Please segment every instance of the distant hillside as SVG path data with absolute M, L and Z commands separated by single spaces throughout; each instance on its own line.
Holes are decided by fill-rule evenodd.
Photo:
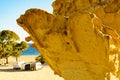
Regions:
M 35 50 L 37 49 L 30 46 L 33 44 L 29 43 L 28 45 L 28 49 L 27 50 L 22 52 L 22 55 L 39 55 L 41 53 L 37 51 L 39 50 Z

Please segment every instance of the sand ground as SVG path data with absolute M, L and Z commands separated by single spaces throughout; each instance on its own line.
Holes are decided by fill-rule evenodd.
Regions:
M 15 58 L 11 57 L 9 59 L 9 64 L 4 66 L 2 65 L 0 65 L 0 80 L 65 80 L 57 75 L 55 75 L 51 68 L 46 64 L 42 65 L 43 66 L 40 70 L 34 71 L 25 71 L 17 70 L 13 70 L 13 65 L 12 65 L 14 61 L 15 63 Z M 37 56 L 21 56 L 19 59 L 19 61 L 30 62 L 34 62 L 35 61 L 35 57 Z

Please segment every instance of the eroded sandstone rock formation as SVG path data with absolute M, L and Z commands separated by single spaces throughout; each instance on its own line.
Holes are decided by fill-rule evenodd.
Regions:
M 46 60 L 46 61 L 51 67 L 54 71 L 54 72 L 62 77 L 66 80 L 112 80 L 111 75 L 115 77 L 115 79 L 119 79 L 119 61 L 120 57 L 118 53 L 119 53 L 119 46 L 120 41 L 119 36 L 120 32 L 119 25 L 120 25 L 119 20 L 120 19 L 119 15 L 119 7 L 120 1 L 118 0 L 55 0 L 52 5 L 54 10 L 52 15 L 49 13 L 45 11 L 38 9 L 31 9 L 26 11 L 24 15 L 21 15 L 19 19 L 17 19 L 17 23 L 30 34 L 30 37 L 26 38 L 27 42 L 31 39 L 34 43 L 36 47 L 42 54 Z

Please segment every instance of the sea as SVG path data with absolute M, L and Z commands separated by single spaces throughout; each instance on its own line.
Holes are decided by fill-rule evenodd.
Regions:
M 31 47 L 32 43 L 28 43 L 28 49 L 24 51 L 22 51 L 22 56 L 28 56 L 26 55 L 30 56 L 35 55 L 40 55 L 40 52 L 35 48 Z

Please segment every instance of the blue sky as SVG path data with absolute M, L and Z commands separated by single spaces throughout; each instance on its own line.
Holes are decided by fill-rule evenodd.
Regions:
M 26 10 L 32 8 L 37 8 L 45 10 L 48 12 L 52 13 L 52 9 L 53 10 L 51 5 L 54 0 L 0 0 L 0 31 L 9 29 L 10 30 L 14 31 L 16 33 L 20 36 L 21 40 L 24 40 L 25 37 L 29 35 L 22 29 L 22 28 L 17 25 L 16 21 L 17 17 L 18 19 L 20 15 L 25 13 Z

